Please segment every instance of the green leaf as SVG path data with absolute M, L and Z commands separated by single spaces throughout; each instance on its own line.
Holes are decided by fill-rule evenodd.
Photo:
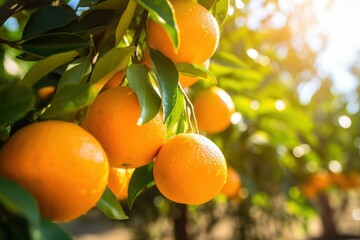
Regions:
M 80 17 L 80 21 L 87 15 L 92 12 L 96 10 L 121 10 L 126 8 L 127 2 L 128 1 L 110 0 L 106 0 L 92 7 L 86 11 L 82 13 Z
M 95 66 L 89 82 L 93 84 L 97 83 L 98 87 L 101 89 L 103 85 L 107 82 L 107 80 L 117 72 L 125 68 L 128 64 L 131 56 L 135 50 L 135 46 L 131 46 L 126 48 L 114 48 L 105 53 L 97 62 Z
M 40 222 L 40 217 L 38 207 L 36 202 L 34 198 L 23 188 L 14 182 L 6 178 L 0 177 L 0 203 L 9 211 L 17 215 L 24 217 L 28 222 L 34 226 L 39 226 Z
M 179 86 L 177 89 L 177 96 L 176 103 L 174 107 L 171 115 L 168 119 L 167 125 L 168 127 L 168 129 L 170 129 L 175 125 L 177 124 L 179 120 L 182 116 L 184 114 L 185 100 L 184 96 Z
M 79 54 L 78 53 L 77 51 L 69 51 L 71 52 L 60 53 L 50 56 L 42 60 L 37 62 L 31 67 L 22 80 L 22 83 L 28 86 L 32 86 L 42 78 L 55 69 L 60 66 L 70 61 Z
M 151 19 L 165 28 L 169 35 L 176 49 L 179 47 L 179 39 L 178 28 L 176 23 L 171 5 L 168 1 L 163 1 L 143 0 L 136 0 L 139 4 L 147 10 L 149 11 L 149 15 Z
M 88 46 L 88 40 L 79 35 L 75 34 L 67 33 L 53 33 L 49 34 L 45 34 L 27 41 L 21 44 L 22 48 L 26 51 L 33 54 L 46 57 L 57 53 L 70 51 L 86 47 Z
M 113 219 L 122 220 L 128 219 L 128 216 L 125 214 L 121 205 L 116 198 L 109 188 L 106 188 L 101 198 L 98 202 L 96 206 L 109 218 Z
M 223 51 L 218 51 L 216 52 L 215 52 L 211 59 L 211 60 L 224 66 L 232 67 L 237 68 L 249 68 L 249 65 L 232 53 Z
M 159 86 L 162 99 L 162 103 L 164 111 L 165 116 L 163 121 L 167 121 L 176 103 L 177 96 L 178 76 L 178 72 L 173 62 L 162 54 L 156 50 L 150 49 L 149 52 L 151 60 L 153 72 L 154 72 L 156 80 Z
M 32 228 L 30 229 L 32 236 L 33 239 L 48 240 L 72 240 L 73 238 L 63 229 L 58 225 L 47 220 L 43 218 L 41 221 L 41 225 L 37 228 Z
M 215 85 L 217 84 L 216 78 L 213 73 L 201 66 L 196 64 L 184 63 L 177 63 L 176 66 L 177 70 L 181 72 L 183 74 L 187 76 L 196 77 L 207 81 Z
M 76 19 L 77 19 L 77 15 L 75 13 L 71 8 L 59 6 L 46 6 L 37 9 L 33 12 L 28 21 L 23 31 L 22 39 L 28 39 L 41 34 L 47 31 L 67 24 Z
M 208 10 L 212 9 L 211 8 L 214 4 L 216 0 L 198 0 L 198 3 L 204 7 Z
M 115 48 L 120 43 L 133 18 L 137 5 L 136 1 L 134 0 L 130 0 L 124 12 L 121 17 L 116 29 L 115 36 Z
M 8 84 L 0 87 L 0 128 L 2 128 L 10 124 L 11 124 L 25 116 L 28 112 L 34 108 L 35 98 L 34 94 L 31 89 L 25 86 L 18 85 L 12 84 Z
M 215 19 L 216 19 L 219 25 L 220 26 L 225 20 L 227 16 L 228 12 L 229 4 L 229 0 L 218 0 L 214 6 L 213 5 Z
M 129 183 L 128 194 L 128 204 L 130 209 L 131 209 L 135 200 L 143 191 L 152 187 L 156 185 L 155 184 L 153 176 L 153 162 L 150 163 L 142 167 L 136 168 L 132 175 L 132 176 Z
M 92 65 L 91 65 L 89 56 L 88 56 L 77 59 L 68 65 L 65 72 L 63 74 L 61 78 L 57 87 L 57 91 L 59 91 L 62 87 L 66 85 L 71 84 L 77 85 L 78 84 L 85 83 L 88 78 L 90 75 L 92 69 Z
M 47 118 L 54 118 L 58 117 L 67 113 L 73 113 L 87 106 L 95 99 L 98 94 L 99 90 L 95 87 L 91 85 L 64 85 L 54 96 L 52 102 L 51 100 L 50 106 L 40 117 Z
M 126 74 L 130 87 L 135 91 L 139 100 L 141 108 L 141 113 L 137 123 L 139 126 L 146 123 L 156 116 L 159 111 L 161 103 L 161 100 L 159 96 L 152 85 L 149 78 L 148 69 L 145 65 L 139 64 L 133 64 L 128 67 Z
M 82 7 L 89 7 L 94 5 L 100 0 L 80 0 L 77 6 L 77 8 Z

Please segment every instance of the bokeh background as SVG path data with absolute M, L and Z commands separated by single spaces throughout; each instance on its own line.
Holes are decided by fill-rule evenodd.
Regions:
M 357 29 L 360 21 L 360 0 L 230 0 L 227 18 L 221 27 L 221 40 L 217 51 L 211 59 L 210 70 L 217 77 L 218 85 L 230 94 L 236 106 L 236 112 L 232 117 L 232 125 L 222 133 L 208 136 L 222 149 L 230 166 L 237 170 L 241 177 L 242 185 L 236 197 L 230 198 L 220 194 L 213 200 L 203 205 L 195 206 L 186 206 L 173 203 L 164 198 L 154 187 L 143 192 L 129 211 L 125 200 L 122 204 L 130 219 L 123 221 L 108 220 L 96 208 L 87 215 L 72 222 L 61 225 L 78 240 L 102 239 L 211 239 L 360 239 L 360 111 L 359 99 L 360 55 L 360 33 Z M 15 59 L 19 52 L 4 45 L 0 45 L 0 78 L 8 81 L 22 77 L 29 67 L 29 63 Z M 1 39 L 16 40 L 21 39 L 21 32 L 31 12 L 23 11 L 8 20 L 0 30 Z M 202 89 L 208 87 L 208 83 L 201 81 L 186 90 L 191 99 Z M 75 8 L 78 2 L 73 0 L 69 4 Z M 181 235 L 184 228 L 188 236 Z M 6 0 L 0 0 L 1 6 Z

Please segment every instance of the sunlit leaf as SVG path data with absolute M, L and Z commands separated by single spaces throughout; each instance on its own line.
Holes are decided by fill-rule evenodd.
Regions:
M 198 0 L 198 3 L 207 9 L 210 10 L 213 5 L 214 4 L 216 0 Z
M 135 0 L 129 0 L 129 2 L 124 12 L 121 17 L 115 32 L 115 46 L 117 46 L 119 44 L 123 37 L 131 22 L 137 6 L 137 4 Z
M 69 51 L 71 52 L 60 53 L 50 56 L 44 59 L 37 62 L 31 67 L 22 80 L 22 83 L 28 86 L 32 86 L 43 77 L 58 67 L 70 61 L 74 58 L 79 54 L 77 51 Z
M 148 69 L 145 65 L 137 64 L 133 64 L 129 66 L 126 73 L 129 85 L 136 93 L 140 103 L 141 108 L 141 112 L 140 116 L 138 120 L 138 124 L 141 125 L 146 123 L 156 116 L 159 111 L 161 103 L 161 100 L 159 96 L 152 85 L 149 78 Z
M 170 115 L 176 103 L 177 90 L 178 82 L 178 72 L 173 62 L 162 54 L 156 50 L 150 49 L 149 53 L 151 58 L 152 68 L 155 75 L 156 80 L 159 86 L 162 99 L 162 103 L 164 111 L 164 121 L 166 121 Z
M 128 64 L 131 56 L 135 50 L 134 46 L 123 48 L 114 48 L 105 53 L 97 62 L 95 66 L 92 74 L 90 79 L 90 83 L 95 84 L 100 90 L 104 86 L 108 79 L 117 72 L 125 68 Z
M 178 63 L 177 62 L 176 67 L 178 70 L 178 71 L 187 76 L 196 77 L 200 79 L 206 80 L 212 84 L 216 85 L 217 83 L 216 78 L 213 73 L 203 67 L 199 65 L 187 63 Z
M 64 85 L 54 96 L 50 104 L 50 106 L 40 117 L 47 118 L 55 118 L 66 113 L 72 113 L 77 111 L 87 106 L 94 100 L 98 93 L 98 89 L 90 85 Z
M 30 223 L 34 226 L 40 226 L 40 219 L 39 210 L 37 204 L 35 200 L 25 189 L 14 182 L 6 178 L 0 177 L 0 204 L 6 208 L 10 212 L 23 217 Z
M 176 103 L 173 109 L 172 113 L 168 119 L 167 124 L 168 130 L 173 128 L 176 125 L 178 125 L 180 120 L 185 113 L 184 109 L 185 105 L 185 99 L 182 91 L 181 90 L 178 86 Z M 176 126 L 177 128 L 179 127 L 177 126 Z
M 169 35 L 175 47 L 175 49 L 177 49 L 179 45 L 179 36 L 177 28 L 177 26 L 172 9 L 172 8 L 169 3 L 169 1 L 163 1 L 143 0 L 136 0 L 139 4 L 147 10 L 149 11 L 149 14 L 150 18 L 165 28 Z
M 66 70 L 63 74 L 61 78 L 57 87 L 57 91 L 58 91 L 65 85 L 70 84 L 74 84 L 74 85 L 86 82 L 91 72 L 92 67 L 89 56 L 88 56 L 77 59 L 68 65 Z
M 34 108 L 35 98 L 34 94 L 31 89 L 25 86 L 12 84 L 7 84 L 9 85 L 4 85 L 0 87 L 0 129 L 7 125 L 11 124 L 25 116 L 28 112 Z
M 131 209 L 136 198 L 145 190 L 154 186 L 155 184 L 153 176 L 153 162 L 149 163 L 149 164 L 142 167 L 136 168 L 132 175 L 132 176 L 129 183 L 128 194 L 128 204 L 130 209 Z
M 215 18 L 217 21 L 219 25 L 223 24 L 228 14 L 229 4 L 229 0 L 218 0 L 213 7 L 214 11 Z
M 128 217 L 123 210 L 123 209 L 121 205 L 109 188 L 106 188 L 101 198 L 96 205 L 98 209 L 99 209 L 103 212 L 105 216 L 112 219 L 123 220 L 128 219 Z
M 47 31 L 58 27 L 63 26 L 77 18 L 77 16 L 71 8 L 67 8 L 62 6 L 46 6 L 37 9 L 33 12 L 28 21 L 23 31 L 22 39 L 28 39 L 35 36 L 39 35 Z

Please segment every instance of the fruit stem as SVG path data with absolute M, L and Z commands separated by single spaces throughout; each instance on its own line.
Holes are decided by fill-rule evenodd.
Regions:
M 178 85 L 185 99 L 186 105 L 186 106 L 190 111 L 190 115 L 186 110 L 186 114 L 190 122 L 190 128 L 193 133 L 199 133 L 198 127 L 195 114 L 193 105 L 182 87 L 180 83 L 178 83 Z

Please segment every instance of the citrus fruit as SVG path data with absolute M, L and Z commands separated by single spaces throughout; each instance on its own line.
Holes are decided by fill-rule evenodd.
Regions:
M 233 198 L 231 197 L 235 197 L 238 195 L 241 185 L 241 180 L 240 176 L 237 171 L 233 168 L 229 166 L 227 168 L 227 178 L 226 182 L 223 187 L 221 191 L 224 194 L 228 197 Z
M 176 52 L 170 37 L 164 27 L 150 19 L 147 25 L 147 39 L 150 47 L 159 51 L 169 58 L 174 62 L 203 63 L 212 56 L 219 42 L 219 28 L 215 19 L 207 9 L 200 5 L 190 0 L 175 0 L 170 2 L 173 8 L 178 28 L 179 36 L 179 46 Z
M 106 90 L 107 89 L 116 87 L 120 86 L 123 81 L 124 77 L 124 70 L 122 70 L 116 73 L 107 81 L 102 90 Z
M 226 180 L 227 174 L 225 158 L 219 148 L 210 140 L 202 135 L 190 133 L 182 133 L 174 136 L 164 143 L 159 152 L 154 162 L 153 174 L 155 182 L 160 192 L 169 199 L 175 202 L 187 204 L 201 204 L 210 200 L 220 192 Z
M 38 97 L 41 102 L 49 102 L 55 93 L 56 89 L 54 86 L 46 86 L 39 89 L 38 89 L 36 93 Z
M 323 170 L 314 173 L 310 175 L 309 179 L 303 184 L 302 184 L 300 188 L 302 192 L 305 196 L 309 198 L 313 198 L 317 196 L 318 193 L 323 191 L 327 189 L 332 183 L 333 185 L 333 178 L 331 174 L 328 172 Z
M 234 113 L 235 109 L 234 103 L 228 93 L 222 89 L 214 86 L 204 91 L 200 92 L 198 96 L 196 96 L 193 102 L 194 110 L 198 125 L 199 129 L 207 133 L 212 134 L 218 133 L 225 130 L 231 123 L 231 115 Z
M 122 200 L 127 198 L 128 196 L 128 188 L 131 176 L 135 169 L 133 168 L 114 168 L 110 167 L 109 178 L 108 186 L 110 189 L 114 194 L 118 200 Z
M 159 113 L 150 121 L 143 125 L 137 125 L 138 118 L 140 117 L 140 105 L 136 93 L 130 87 L 124 86 L 111 88 L 99 94 L 89 108 L 88 114 L 82 122 L 82 126 L 89 132 L 99 140 L 106 152 L 109 160 L 110 166 L 120 168 L 134 168 L 142 166 L 152 161 L 161 146 L 165 140 L 167 132 L 166 126 L 163 122 L 162 115 Z
M 52 221 L 68 221 L 76 218 L 84 214 L 94 206 L 100 198 L 107 184 L 109 171 L 109 167 L 106 155 L 99 142 L 91 135 L 79 126 L 73 123 L 52 120 L 31 124 L 17 131 L 2 148 L 0 154 L 0 175 L 4 176 L 15 181 L 24 187 L 34 196 L 38 203 L 43 216 Z

